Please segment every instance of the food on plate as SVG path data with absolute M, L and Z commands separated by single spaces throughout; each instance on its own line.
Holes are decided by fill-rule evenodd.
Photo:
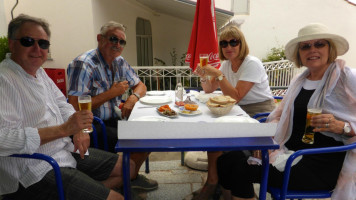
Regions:
M 231 103 L 236 103 L 236 100 L 229 96 L 219 95 L 221 96 L 216 96 L 209 98 L 209 101 L 212 103 L 221 105 L 225 105 Z
M 164 115 L 169 116 L 174 116 L 178 114 L 168 106 L 170 105 L 163 105 L 162 107 L 161 105 L 158 109 L 159 112 Z
M 196 104 L 185 104 L 184 107 L 186 110 L 195 111 L 197 110 L 199 106 Z
M 185 103 L 182 101 L 177 101 L 175 102 L 176 106 L 184 106 Z
M 184 104 L 196 104 L 196 102 L 192 101 L 189 96 L 184 100 Z

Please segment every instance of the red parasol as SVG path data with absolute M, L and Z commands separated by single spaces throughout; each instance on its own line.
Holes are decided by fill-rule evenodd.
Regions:
M 213 66 L 218 68 L 220 67 L 220 63 L 218 49 L 218 44 L 216 24 L 215 11 L 215 4 L 214 0 L 197 0 L 195 16 L 187 54 L 185 62 L 190 64 L 190 68 L 194 71 L 196 67 L 199 62 L 199 54 L 208 54 L 209 58 L 208 63 Z

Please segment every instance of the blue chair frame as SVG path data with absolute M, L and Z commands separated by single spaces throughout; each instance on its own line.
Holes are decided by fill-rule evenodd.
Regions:
M 342 146 L 321 148 L 307 149 L 299 150 L 292 154 L 288 159 L 285 167 L 282 188 L 268 187 L 269 194 L 270 192 L 272 196 L 272 197 L 276 199 L 277 200 L 292 199 L 317 198 L 330 198 L 332 194 L 332 191 L 324 190 L 320 190 L 316 191 L 316 190 L 311 191 L 293 190 L 287 190 L 288 186 L 292 162 L 298 157 L 302 155 L 313 154 L 320 154 L 327 153 L 340 152 L 349 150 L 354 149 L 356 148 L 356 142 L 354 143 Z
M 26 158 L 34 159 L 43 160 L 47 162 L 52 166 L 53 170 L 54 170 L 56 183 L 58 196 L 59 200 L 65 200 L 65 197 L 63 187 L 62 178 L 59 165 L 58 164 L 53 158 L 47 155 L 38 153 L 33 153 L 35 154 L 14 154 L 9 157 L 13 157 Z M 4 200 L 8 199 L 9 198 L 4 198 Z

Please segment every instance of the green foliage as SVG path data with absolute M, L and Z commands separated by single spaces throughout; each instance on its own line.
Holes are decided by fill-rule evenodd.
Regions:
M 165 66 L 166 64 L 164 61 L 158 58 L 154 58 L 154 62 L 155 66 Z
M 267 58 L 263 58 L 262 61 L 262 62 L 266 62 L 277 61 L 286 59 L 286 57 L 284 51 L 284 47 L 282 46 L 280 47 L 273 47 L 267 55 Z
M 171 52 L 170 53 L 172 61 L 172 65 L 175 66 L 176 66 L 177 58 L 176 48 L 173 48 Z
M 0 62 L 5 59 L 6 55 L 6 54 L 10 52 L 9 49 L 8 45 L 8 41 L 7 37 L 3 36 L 1 36 L 0 39 Z

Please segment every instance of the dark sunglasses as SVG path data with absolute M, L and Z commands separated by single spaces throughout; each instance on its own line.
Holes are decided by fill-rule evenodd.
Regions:
M 324 40 L 321 40 L 317 41 L 313 43 L 303 43 L 299 45 L 299 49 L 303 51 L 310 50 L 312 46 L 313 46 L 318 49 L 325 47 L 327 45 L 329 45 L 329 42 Z
M 23 37 L 19 39 L 15 39 L 15 40 L 19 40 L 22 46 L 26 47 L 30 47 L 34 45 L 37 40 L 38 45 L 41 49 L 48 49 L 50 45 L 50 42 L 47 40 L 42 39 L 36 40 L 36 39 L 29 37 Z
M 235 47 L 240 44 L 240 40 L 234 39 L 233 39 L 229 41 L 224 40 L 220 41 L 219 44 L 222 48 L 226 48 L 228 45 L 228 43 L 231 47 Z
M 125 46 L 126 45 L 126 41 L 122 39 L 119 39 L 119 38 L 115 36 L 111 36 L 108 38 L 105 36 L 103 37 L 107 38 L 111 43 L 116 44 L 118 44 L 119 42 L 120 46 Z

